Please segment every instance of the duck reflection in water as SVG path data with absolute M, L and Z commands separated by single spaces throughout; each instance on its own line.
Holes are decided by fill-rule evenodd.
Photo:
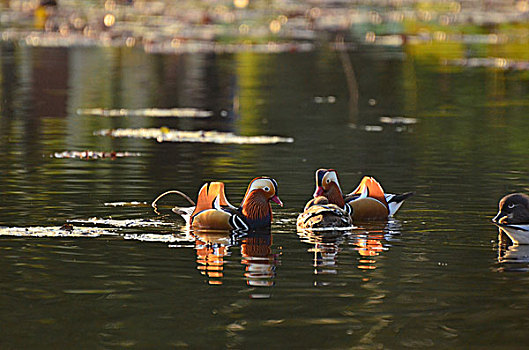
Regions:
M 270 230 L 257 230 L 259 231 L 241 232 L 234 231 L 230 232 L 208 232 L 194 231 L 190 234 L 195 237 L 195 243 L 197 268 L 202 274 L 208 278 L 208 283 L 214 285 L 221 285 L 223 282 L 224 270 L 234 247 L 241 247 L 241 263 L 246 266 L 244 275 L 247 285 L 254 287 L 269 287 L 274 285 L 275 272 L 278 261 L 277 256 L 273 254 L 271 249 L 272 237 Z
M 242 259 L 242 264 L 246 265 L 244 277 L 245 275 L 248 286 L 260 287 L 264 286 L 269 287 L 274 285 L 274 279 L 276 272 L 277 259 L 275 254 L 271 252 L 272 236 L 273 235 L 254 232 L 246 236 L 242 241 L 241 249 Z
M 384 227 L 380 224 L 371 224 L 365 229 L 364 233 L 357 234 L 357 238 L 353 243 L 357 252 L 361 257 L 358 261 L 359 263 L 358 268 L 365 270 L 372 270 L 376 268 L 376 260 L 372 259 L 388 249 L 383 243 L 385 236 Z
M 325 231 L 320 231 L 305 230 L 297 232 L 303 242 L 313 245 L 308 250 L 308 252 L 313 253 L 313 261 L 314 273 L 315 275 L 328 274 L 336 274 L 337 272 L 336 268 L 337 264 L 336 259 L 340 250 L 340 246 L 344 239 L 345 234 L 344 231 L 331 230 Z
M 385 242 L 393 235 L 397 233 L 398 223 L 394 221 L 386 223 L 367 223 L 361 227 L 356 227 L 345 230 L 298 230 L 298 234 L 302 240 L 312 246 L 307 252 L 313 253 L 313 266 L 315 275 L 326 274 L 338 274 L 338 255 L 347 250 L 347 246 L 353 246 L 352 250 L 359 254 L 357 268 L 363 270 L 371 270 L 376 269 L 377 260 L 373 258 L 390 248 Z
M 520 245 L 513 242 L 509 236 L 513 235 L 506 231 L 504 227 L 499 227 L 498 240 L 498 263 L 503 265 L 497 270 L 502 271 L 529 271 L 529 245 L 525 244 Z
M 233 238 L 225 234 L 211 233 L 202 233 L 194 232 L 192 234 L 195 238 L 195 244 L 197 268 L 204 275 L 208 277 L 208 284 L 222 284 L 222 280 L 223 274 L 225 257 L 229 256 L 229 250 L 228 248 L 231 244 Z

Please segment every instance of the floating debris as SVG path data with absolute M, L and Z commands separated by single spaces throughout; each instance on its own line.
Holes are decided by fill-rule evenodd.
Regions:
M 116 207 L 139 207 L 150 206 L 150 203 L 146 202 L 143 202 L 134 201 L 130 202 L 110 202 L 104 203 L 105 206 Z
M 314 102 L 320 104 L 328 103 L 329 104 L 334 104 L 336 101 L 336 97 L 331 95 L 329 96 L 315 96 L 314 98 Z
M 234 43 L 224 43 L 215 41 L 211 38 L 204 39 L 195 37 L 194 33 L 190 33 L 177 37 L 157 34 L 155 39 L 143 40 L 139 37 L 129 36 L 124 33 L 112 36 L 107 31 L 92 36 L 76 33 L 63 34 L 55 32 L 40 32 L 29 30 L 18 30 L 8 29 L 0 32 L 0 41 L 8 41 L 31 47 L 58 47 L 62 48 L 77 47 L 135 47 L 142 48 L 146 53 L 155 54 L 212 53 L 235 53 L 244 52 L 267 53 L 300 52 L 306 52 L 314 50 L 316 46 L 312 41 L 315 36 L 313 31 L 297 31 L 304 36 L 303 41 L 293 41 L 283 42 L 278 40 L 261 43 L 256 43 L 249 41 L 241 41 L 237 36 L 233 37 Z M 225 26 L 215 26 L 216 29 L 220 29 Z M 211 29 L 206 26 L 206 31 Z M 224 36 L 220 32 L 218 36 Z
M 86 160 L 105 159 L 113 159 L 127 157 L 136 157 L 141 156 L 141 153 L 119 152 L 111 151 L 113 152 L 106 152 L 92 151 L 86 150 L 88 151 L 66 151 L 54 153 L 49 157 L 59 159 L 82 159 Z
M 371 132 L 379 132 L 383 131 L 383 127 L 378 125 L 366 125 L 362 128 L 366 131 Z
M 127 219 L 119 220 L 109 219 L 105 219 L 93 217 L 88 219 L 78 219 L 68 220 L 68 224 L 69 223 L 100 226 L 109 226 L 121 228 L 140 227 L 138 228 L 151 227 L 166 227 L 173 226 L 173 223 L 147 219 Z
M 69 223 L 67 223 L 63 224 L 60 228 L 61 230 L 72 231 L 73 231 L 74 227 L 73 225 Z
M 84 237 L 93 238 L 105 235 L 118 235 L 116 232 L 111 230 L 93 227 L 75 227 L 68 223 L 62 226 L 57 226 L 43 227 L 39 226 L 29 227 L 0 227 L 0 236 L 34 237 Z
M 217 42 L 197 41 L 190 40 L 186 42 L 176 40 L 177 44 L 175 46 L 175 39 L 154 43 L 150 43 L 143 46 L 146 53 L 165 54 L 200 53 L 207 53 L 212 52 L 220 54 L 225 53 L 253 52 L 256 53 L 271 53 L 294 52 L 308 52 L 314 50 L 315 44 L 308 42 L 286 42 L 286 43 L 270 41 L 270 42 L 261 44 L 257 43 L 245 43 L 225 44 Z
M 339 227 L 321 227 L 302 229 L 298 230 L 298 235 L 301 235 L 314 232 L 334 232 L 343 231 L 347 232 L 357 230 L 359 229 L 359 227 L 352 225 L 353 226 Z
M 507 70 L 529 70 L 529 61 L 525 60 L 513 60 L 505 58 L 493 58 L 490 57 L 486 58 L 470 58 L 460 59 L 446 60 L 442 62 L 444 65 L 453 66 L 457 66 L 473 68 L 480 67 L 500 69 Z
M 382 116 L 384 117 L 380 117 L 380 122 L 386 124 L 399 124 L 410 125 L 415 124 L 419 121 L 415 118 L 406 117 L 400 116 L 393 117 L 387 116 Z
M 163 127 L 158 129 L 154 128 L 126 129 L 107 129 L 98 131 L 93 134 L 103 136 L 155 139 L 159 142 L 189 142 L 206 143 L 229 144 L 265 144 L 288 143 L 294 142 L 294 138 L 275 136 L 240 136 L 232 133 L 213 131 L 189 131 L 173 130 Z
M 399 47 L 403 45 L 405 41 L 403 35 L 394 35 L 390 34 L 382 35 L 377 35 L 373 32 L 367 32 L 365 35 L 365 44 L 371 45 L 384 46 L 395 47 Z
M 138 116 L 147 117 L 159 117 L 163 118 L 167 117 L 190 118 L 208 118 L 213 116 L 213 112 L 208 110 L 202 110 L 194 108 L 180 108 L 162 109 L 158 108 L 136 109 L 113 109 L 94 108 L 90 109 L 77 109 L 77 115 L 88 115 L 108 117 Z
M 144 242 L 158 242 L 165 243 L 186 242 L 194 242 L 195 240 L 193 236 L 187 235 L 165 234 L 158 234 L 148 233 L 146 234 L 125 234 L 123 239 L 130 240 L 136 240 Z M 195 246 L 190 246 L 193 247 Z

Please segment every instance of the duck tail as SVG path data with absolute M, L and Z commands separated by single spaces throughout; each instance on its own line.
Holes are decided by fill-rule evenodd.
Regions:
M 385 198 L 388 204 L 389 214 L 389 216 L 393 216 L 398 210 L 407 198 L 411 197 L 414 193 L 412 192 L 405 192 L 407 193 L 399 194 L 387 194 L 386 193 Z
M 196 207 L 175 207 L 171 209 L 172 212 L 180 216 L 185 220 L 186 224 L 189 224 L 191 221 L 192 214 L 195 208 Z

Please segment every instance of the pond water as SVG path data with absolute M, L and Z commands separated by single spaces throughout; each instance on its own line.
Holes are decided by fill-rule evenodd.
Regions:
M 261 54 L 257 53 L 149 55 L 138 50 L 119 48 L 31 48 L 3 43 L 0 52 L 0 251 L 1 278 L 0 345 L 2 349 L 39 348 L 278 348 L 518 348 L 528 340 L 529 319 L 529 249 L 499 245 L 497 228 L 490 222 L 504 193 L 529 190 L 529 87 L 527 70 L 444 65 L 434 51 L 403 48 L 363 48 L 348 52 L 359 92 L 358 103 L 351 105 L 343 57 L 326 48 L 304 53 Z M 274 205 L 274 221 L 270 235 L 230 236 L 190 235 L 166 207 L 156 214 L 148 204 L 163 191 L 176 188 L 194 197 L 204 181 L 223 180 L 231 203 L 239 203 L 252 177 L 270 175 L 278 181 L 283 208 Z M 337 169 L 344 190 L 353 190 L 363 175 L 374 175 L 388 192 L 415 192 L 390 222 L 362 226 L 344 233 L 297 234 L 294 220 L 314 191 L 314 171 L 322 166 Z M 247 136 L 261 135 L 291 137 L 295 142 L 262 145 L 158 142 L 152 139 L 118 138 L 96 134 L 106 128 L 162 128 L 185 130 L 215 130 Z M 89 108 L 140 110 L 146 108 L 196 108 L 214 113 L 209 119 L 85 115 L 77 110 Z M 89 159 L 53 156 L 63 151 L 130 152 L 128 157 Z M 76 227 L 93 228 L 94 236 L 77 237 L 57 228 L 68 222 Z M 475 45 L 467 51 L 484 57 L 502 55 L 502 48 Z M 178 197 L 166 197 L 163 204 L 176 204 Z M 397 117 L 413 118 L 411 124 L 399 123 Z

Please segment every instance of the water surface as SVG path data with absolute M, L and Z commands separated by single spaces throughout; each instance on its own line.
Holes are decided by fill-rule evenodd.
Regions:
M 3 43 L 0 52 L 0 226 L 15 228 L 40 226 L 56 229 L 72 219 L 75 226 L 88 226 L 89 218 L 121 220 L 160 220 L 170 226 L 94 224 L 106 232 L 98 237 L 38 237 L 6 235 L 1 236 L 1 348 L 169 348 L 173 347 L 254 348 L 385 348 L 518 348 L 527 340 L 529 275 L 526 249 L 498 245 L 498 229 L 491 224 L 500 197 L 511 191 L 528 191 L 528 77 L 525 71 L 442 65 L 441 59 L 412 48 L 393 49 L 367 48 L 349 52 L 359 90 L 358 105 L 351 110 L 347 82 L 339 54 L 326 48 L 306 53 L 259 54 L 255 53 L 152 55 L 126 48 L 29 48 Z M 204 181 L 224 180 L 231 203 L 239 203 L 251 178 L 264 174 L 276 178 L 285 208 L 274 207 L 275 216 L 270 235 L 232 236 L 191 235 L 183 229 L 183 222 L 164 209 L 160 217 L 148 205 L 112 206 L 104 203 L 125 202 L 149 203 L 162 191 L 175 188 L 194 196 Z M 363 175 L 374 175 L 388 192 L 416 192 L 388 224 L 363 225 L 349 232 L 319 235 L 297 235 L 294 220 L 314 190 L 314 170 L 320 167 L 336 168 L 345 191 L 354 189 Z M 294 138 L 295 142 L 269 145 L 247 145 L 163 142 L 93 135 L 101 129 L 140 127 L 224 131 L 246 136 L 276 135 Z M 79 108 L 129 109 L 190 107 L 213 112 L 214 118 L 201 120 L 169 118 L 91 116 L 76 114 Z M 55 152 L 89 150 L 101 152 L 128 152 L 140 155 L 113 159 L 54 158 Z M 414 124 L 386 124 L 380 117 L 416 118 Z M 476 53 L 501 53 L 501 47 L 473 47 Z M 176 197 L 167 197 L 164 204 L 175 204 Z

